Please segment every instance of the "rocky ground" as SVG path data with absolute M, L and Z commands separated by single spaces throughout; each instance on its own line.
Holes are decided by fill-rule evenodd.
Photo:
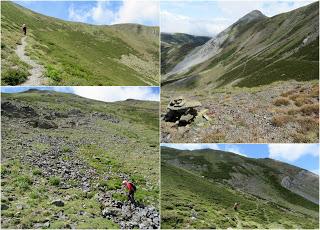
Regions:
M 152 143 L 158 138 L 156 131 L 152 132 L 154 136 L 143 135 L 148 141 L 143 140 L 139 135 L 129 135 L 134 131 L 140 135 L 143 126 L 130 121 L 126 118 L 103 111 L 85 110 L 68 106 L 56 110 L 57 103 L 52 107 L 36 104 L 27 97 L 18 100 L 5 96 L 2 101 L 2 165 L 1 170 L 2 186 L 1 223 L 3 228 L 121 228 L 125 229 L 138 228 L 159 228 L 158 199 L 158 168 L 153 167 L 158 161 L 158 146 Z M 126 196 L 126 191 L 120 186 L 123 179 L 134 181 L 137 185 L 137 207 L 128 202 Z M 140 163 L 138 158 L 142 159 L 145 163 Z
M 317 142 L 319 135 L 318 127 L 319 111 L 319 90 L 317 81 L 311 82 L 288 81 L 284 82 L 274 83 L 270 85 L 252 88 L 231 88 L 208 91 L 204 90 L 202 92 L 189 90 L 189 92 L 171 91 L 162 90 L 162 101 L 161 110 L 162 116 L 165 114 L 167 105 L 170 99 L 181 95 L 187 99 L 200 101 L 202 105 L 199 110 L 207 110 L 206 115 L 210 118 L 210 122 L 203 119 L 197 119 L 192 123 L 185 126 L 178 126 L 174 123 L 161 121 L 161 142 L 183 143 L 192 142 L 196 143 L 203 142 L 220 142 L 237 143 L 241 142 L 248 143 L 264 143 Z

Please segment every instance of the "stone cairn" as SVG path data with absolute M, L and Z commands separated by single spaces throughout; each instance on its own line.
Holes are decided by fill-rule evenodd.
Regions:
M 191 123 L 197 115 L 198 113 L 197 108 L 201 106 L 201 103 L 197 101 L 188 101 L 184 99 L 184 98 L 180 96 L 171 100 L 167 107 L 167 111 L 164 117 L 164 121 L 170 122 L 174 122 L 180 126 L 184 126 Z

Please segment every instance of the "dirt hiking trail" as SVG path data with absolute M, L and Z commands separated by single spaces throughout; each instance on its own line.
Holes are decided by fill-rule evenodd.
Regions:
M 46 79 L 42 77 L 43 75 L 44 70 L 43 66 L 39 64 L 33 60 L 28 56 L 25 53 L 25 48 L 27 44 L 27 40 L 26 42 L 27 37 L 25 35 L 21 40 L 21 45 L 18 45 L 15 51 L 18 57 L 24 62 L 31 66 L 32 68 L 30 71 L 31 74 L 26 81 L 19 85 L 29 86 L 34 85 L 47 85 L 48 83 L 47 79 Z

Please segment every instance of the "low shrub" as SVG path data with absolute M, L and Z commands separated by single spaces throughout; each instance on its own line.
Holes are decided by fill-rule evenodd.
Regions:
M 14 69 L 10 68 L 10 69 L 3 71 L 2 75 L 2 79 L 6 84 L 11 85 L 17 85 L 22 83 L 27 80 L 29 74 L 28 71 L 21 69 Z
M 57 82 L 60 82 L 62 79 L 61 75 L 61 71 L 58 70 L 51 65 L 47 65 L 46 68 L 45 77 L 49 78 Z
M 49 184 L 53 186 L 59 186 L 60 184 L 60 178 L 58 177 L 50 177 L 49 180 Z

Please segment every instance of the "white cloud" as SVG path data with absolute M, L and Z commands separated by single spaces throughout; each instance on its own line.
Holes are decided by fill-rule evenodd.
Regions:
M 269 157 L 275 159 L 279 160 L 283 160 L 291 162 L 293 162 L 306 155 L 317 156 L 319 155 L 319 146 L 316 144 L 270 144 L 268 145 L 269 153 Z
M 226 151 L 234 153 L 242 156 L 247 157 L 247 155 L 241 152 L 240 148 L 236 145 L 225 145 L 225 147 L 224 151 Z
M 74 4 L 70 4 L 72 5 L 68 8 L 68 16 L 70 20 L 80 22 L 86 22 L 91 15 L 91 12 L 87 12 L 86 10 L 82 9 L 76 9 L 74 6 Z
M 283 1 L 274 3 L 274 2 L 269 3 L 265 4 L 262 10 L 265 15 L 270 16 L 270 17 L 278 14 L 287 12 L 298 8 L 309 4 L 316 1 L 312 0 L 314 1 L 307 0 L 299 1 L 295 0 L 297 1 Z
M 91 21 L 96 24 L 106 24 L 129 23 L 135 23 L 144 24 L 148 22 L 157 26 L 159 22 L 159 1 L 150 1 L 128 0 L 124 0 L 118 10 L 114 11 L 110 10 L 110 1 L 97 1 L 94 7 L 87 9 L 75 8 L 74 4 L 71 5 L 68 10 L 69 12 L 69 19 L 74 21 L 87 22 Z
M 112 24 L 123 23 L 136 23 L 143 24 L 144 21 L 151 21 L 158 22 L 159 20 L 159 9 L 160 11 L 159 1 L 140 1 L 124 0 L 122 5 L 119 10 L 116 14 L 115 18 Z
M 155 101 L 159 101 L 160 99 L 160 95 L 152 90 L 152 87 L 115 87 L 117 86 L 111 87 L 102 87 L 79 86 L 77 87 L 72 87 L 73 93 L 80 96 L 88 98 L 107 102 L 120 101 L 128 99 L 146 100 Z
M 161 32 L 174 33 L 178 32 L 181 33 L 193 34 L 194 35 L 213 36 L 227 27 L 230 23 L 229 19 L 223 18 L 216 18 L 209 20 L 196 20 L 186 16 L 172 13 L 168 11 L 161 11 L 160 16 L 161 14 Z
M 98 24 L 104 24 L 109 21 L 114 19 L 113 18 L 115 17 L 114 13 L 110 10 L 108 8 L 108 2 L 106 1 L 98 1 L 95 7 L 92 8 L 90 12 L 90 17 L 91 15 L 92 20 Z
M 161 146 L 164 146 L 173 148 L 183 150 L 189 150 L 206 149 L 214 149 L 219 150 L 219 148 L 217 144 L 172 144 L 162 143 Z

